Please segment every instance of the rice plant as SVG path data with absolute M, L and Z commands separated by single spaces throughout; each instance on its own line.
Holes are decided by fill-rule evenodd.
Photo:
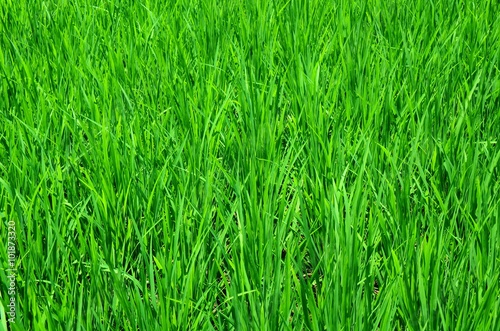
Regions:
M 500 330 L 500 149 L 497 142 L 500 129 L 500 3 L 488 0 L 386 0 L 288 0 L 48 1 L 6 0 L 0 8 L 0 303 L 0 330 L 483 330 Z

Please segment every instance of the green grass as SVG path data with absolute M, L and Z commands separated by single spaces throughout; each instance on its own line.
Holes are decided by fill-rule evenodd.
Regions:
M 500 330 L 500 145 L 500 5 L 495 1 L 268 0 L 88 1 L 6 1 L 0 8 L 0 248 L 1 307 L 8 307 L 7 221 L 16 221 L 17 315 L 13 330 Z

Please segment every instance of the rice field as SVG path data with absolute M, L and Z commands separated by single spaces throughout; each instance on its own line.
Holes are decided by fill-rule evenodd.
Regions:
M 485 0 L 238 0 L 143 0 L 3 1 L 0 12 L 0 330 L 326 330 L 500 330 L 500 24 L 500 2 Z

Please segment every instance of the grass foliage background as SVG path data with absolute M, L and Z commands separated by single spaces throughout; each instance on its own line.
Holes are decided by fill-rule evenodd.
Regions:
M 498 133 L 500 129 L 500 7 L 497 1 L 421 0 L 387 1 L 253 0 L 99 1 L 5 1 L 0 8 L 0 239 L 6 244 L 8 219 L 17 223 L 17 320 L 11 330 L 258 330 L 500 330 L 500 194 Z M 2 305 L 7 307 L 7 248 L 1 250 Z

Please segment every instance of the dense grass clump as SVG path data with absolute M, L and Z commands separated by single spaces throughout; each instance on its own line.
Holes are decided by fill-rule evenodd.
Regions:
M 0 330 L 84 330 L 500 330 L 500 147 L 500 6 L 497 1 L 421 0 L 386 1 L 378 0 L 315 0 L 39 1 L 6 1 L 0 8 L 0 270 Z M 8 322 L 9 299 L 8 221 L 15 222 L 16 323 Z

